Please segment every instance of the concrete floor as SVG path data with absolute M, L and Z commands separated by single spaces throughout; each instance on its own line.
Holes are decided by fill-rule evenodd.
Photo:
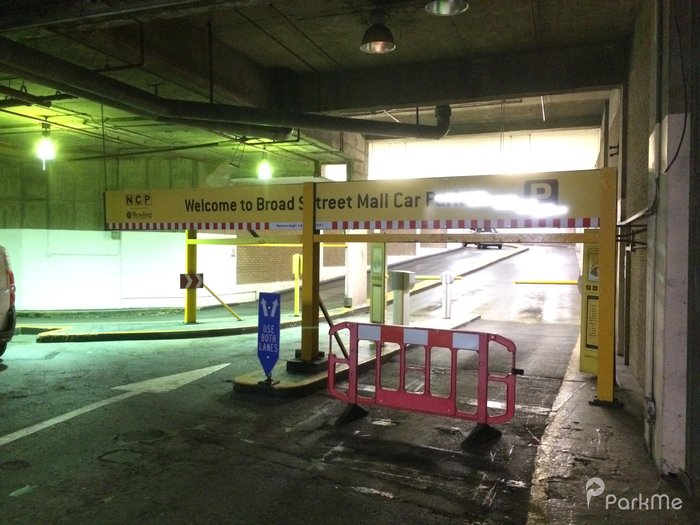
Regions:
M 501 438 L 471 447 L 464 440 L 475 425 L 472 421 L 371 406 L 366 417 L 340 426 L 336 424 L 346 405 L 321 390 L 302 397 L 274 397 L 233 392 L 234 377 L 259 369 L 255 333 L 183 339 L 138 341 L 36 342 L 32 335 L 16 336 L 0 364 L 0 514 L 3 524 L 142 524 L 412 523 L 421 524 L 698 523 L 697 515 L 677 481 L 659 476 L 641 441 L 639 395 L 624 366 L 618 366 L 624 409 L 616 411 L 588 405 L 594 396 L 595 379 L 576 373 L 578 291 L 560 287 L 555 290 L 512 285 L 515 275 L 551 262 L 562 279 L 577 268 L 574 254 L 549 247 L 536 247 L 471 275 L 455 290 L 451 324 L 469 323 L 464 329 L 503 334 L 517 343 L 518 365 L 526 370 L 518 380 L 515 418 L 499 427 Z M 605 507 L 609 494 L 622 501 L 657 494 L 682 499 L 680 510 L 625 510 Z M 411 325 L 437 327 L 443 323 L 439 301 L 416 299 Z M 282 362 L 299 346 L 299 329 L 290 328 L 282 331 Z M 606 490 L 586 503 L 587 480 L 599 477 Z M 362 375 L 359 382 L 369 388 L 372 376 Z M 457 261 L 466 259 L 464 250 L 452 254 Z M 469 357 L 459 363 L 468 370 Z M 396 368 L 395 358 L 384 365 Z

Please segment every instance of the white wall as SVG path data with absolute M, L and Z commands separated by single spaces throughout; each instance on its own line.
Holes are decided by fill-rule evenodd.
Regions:
M 113 309 L 122 308 L 184 307 L 184 293 L 179 287 L 179 275 L 185 271 L 185 233 L 151 232 L 110 232 L 18 229 L 14 230 L 0 230 L 0 243 L 8 249 L 17 284 L 17 309 L 24 311 Z M 249 299 L 250 291 L 236 288 L 235 250 L 232 246 L 200 245 L 198 249 L 198 272 L 204 274 L 205 282 L 216 293 L 229 302 L 234 302 L 239 298 Z M 203 306 L 217 303 L 205 290 L 199 290 L 198 305 Z
M 435 141 L 404 139 L 374 141 L 369 143 L 369 179 L 396 179 L 501 174 L 531 173 L 591 169 L 595 168 L 600 148 L 600 129 L 583 129 L 538 131 L 515 133 L 449 137 Z

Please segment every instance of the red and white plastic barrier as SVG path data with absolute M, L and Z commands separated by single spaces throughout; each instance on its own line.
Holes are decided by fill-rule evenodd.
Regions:
M 349 346 L 347 359 L 337 356 L 332 352 L 333 337 L 330 338 L 328 360 L 328 389 L 332 396 L 348 403 L 374 405 L 453 417 L 475 421 L 483 425 L 505 423 L 513 417 L 515 410 L 515 396 L 516 376 L 523 373 L 515 367 L 516 361 L 516 346 L 511 340 L 496 334 L 468 331 L 420 328 L 404 326 L 343 322 L 332 327 L 329 332 L 330 337 L 342 330 L 349 330 Z M 472 411 L 464 410 L 465 403 L 458 399 L 458 381 L 463 382 L 463 369 L 458 368 L 458 354 L 465 351 L 475 352 L 478 356 L 475 374 L 473 368 L 471 374 L 476 382 L 476 397 L 468 404 L 476 408 Z M 374 361 L 374 387 L 358 389 L 359 345 L 360 341 L 372 342 L 376 353 Z M 441 378 L 439 392 L 431 392 L 432 369 L 434 365 L 433 354 L 437 349 L 444 354 L 445 349 L 449 350 L 449 384 L 445 392 L 445 379 Z M 384 385 L 382 375 L 383 347 L 387 344 L 398 345 L 398 377 L 390 387 Z M 503 375 L 489 372 L 489 348 L 491 344 L 499 345 L 509 353 L 511 370 Z M 503 385 L 505 392 L 502 400 L 492 401 L 491 406 L 497 406 L 503 410 L 496 414 L 489 414 L 489 387 L 495 384 Z M 408 350 L 415 351 L 421 346 L 425 354 L 417 359 L 421 364 L 410 364 L 407 355 Z M 409 374 L 423 378 L 418 392 L 407 388 Z M 347 387 L 338 385 L 336 375 L 347 370 Z

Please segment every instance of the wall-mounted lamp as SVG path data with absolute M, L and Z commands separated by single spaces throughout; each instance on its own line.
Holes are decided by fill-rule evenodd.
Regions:
M 469 4 L 463 0 L 432 0 L 425 5 L 425 8 L 428 13 L 439 16 L 453 16 L 461 13 L 465 11 L 469 8 Z
M 265 180 L 269 180 L 272 176 L 272 168 L 267 158 L 267 152 L 263 149 L 262 159 L 258 165 L 257 169 L 257 173 L 258 179 Z
M 46 170 L 46 161 L 55 159 L 56 155 L 56 148 L 50 136 L 50 124 L 47 122 L 42 122 L 42 136 L 36 146 L 36 154 L 39 159 L 42 160 L 42 169 Z
M 370 27 L 365 31 L 360 48 L 363 52 L 370 54 L 384 54 L 393 51 L 396 47 L 392 33 L 385 25 L 386 19 L 386 13 L 384 9 L 378 8 L 372 12 Z

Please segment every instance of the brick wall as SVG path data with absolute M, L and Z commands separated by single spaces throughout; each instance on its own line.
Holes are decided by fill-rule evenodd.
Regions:
M 345 266 L 345 248 L 341 247 L 325 247 L 324 245 L 322 252 L 322 266 Z M 334 234 L 342 234 L 343 230 L 327 230 L 323 233 Z
M 387 256 L 399 256 L 416 255 L 416 243 L 393 243 L 387 244 Z
M 238 247 L 237 252 L 237 283 L 242 285 L 247 284 L 293 280 L 292 258 L 294 253 L 301 253 L 302 248 L 286 247 L 262 247 Z

